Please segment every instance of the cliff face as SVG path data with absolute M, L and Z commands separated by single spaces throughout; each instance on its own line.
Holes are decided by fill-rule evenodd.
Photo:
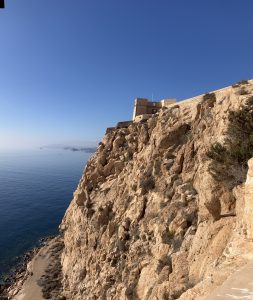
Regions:
M 62 257 L 63 275 L 63 283 L 66 296 L 72 299 L 203 299 L 214 286 L 218 285 L 232 272 L 251 258 L 250 254 L 252 233 L 251 214 L 252 216 L 253 170 L 252 162 L 246 184 L 242 184 L 246 177 L 246 168 L 230 168 L 233 176 L 219 181 L 210 170 L 211 159 L 206 156 L 213 144 L 219 142 L 222 146 L 226 141 L 231 120 L 228 112 L 240 110 L 252 95 L 253 82 L 246 84 L 217 91 L 210 95 L 196 97 L 190 100 L 181 102 L 161 111 L 144 123 L 132 124 L 127 128 L 116 129 L 106 134 L 93 157 L 89 161 L 61 225 L 65 246 Z

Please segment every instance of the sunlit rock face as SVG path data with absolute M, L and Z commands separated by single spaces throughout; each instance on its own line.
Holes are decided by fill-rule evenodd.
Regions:
M 238 185 L 228 178 L 227 182 L 216 180 L 209 171 L 210 162 L 206 154 L 211 145 L 217 142 L 223 143 L 227 133 L 229 111 L 238 110 L 252 94 L 253 86 L 251 81 L 243 87 L 248 93 L 240 93 L 241 87 L 229 87 L 215 92 L 215 97 L 210 100 L 201 96 L 172 105 L 142 123 L 133 123 L 126 128 L 112 129 L 105 135 L 96 152 L 87 165 L 74 196 L 61 224 L 65 246 L 62 257 L 64 294 L 70 299 L 176 299 L 195 300 L 202 299 L 231 273 L 250 258 L 251 241 L 253 233 L 252 209 L 253 193 L 253 164 L 251 159 L 246 183 Z

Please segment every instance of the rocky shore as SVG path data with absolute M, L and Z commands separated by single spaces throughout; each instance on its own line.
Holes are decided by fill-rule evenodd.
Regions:
M 23 265 L 19 268 L 15 274 L 10 274 L 6 283 L 1 288 L 1 293 L 0 300 L 6 300 L 12 299 L 15 300 L 26 300 L 55 299 L 59 300 L 66 298 L 60 296 L 62 288 L 61 282 L 62 276 L 60 258 L 63 247 L 63 243 L 61 235 L 54 237 L 49 237 L 42 240 L 40 246 L 35 248 L 24 255 L 25 259 Z
M 8 273 L 2 275 L 0 281 L 0 300 L 8 299 L 7 296 L 7 291 L 12 287 L 20 280 L 25 277 L 26 272 L 27 268 L 27 264 L 30 262 L 43 246 L 45 246 L 48 242 L 54 238 L 54 236 L 48 236 L 50 237 L 41 238 L 36 246 L 30 250 L 29 250 L 19 257 L 16 258 L 16 261 L 14 265 L 13 265 Z

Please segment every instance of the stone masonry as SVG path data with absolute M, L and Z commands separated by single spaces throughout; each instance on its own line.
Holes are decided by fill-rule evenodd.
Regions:
M 164 99 L 158 102 L 149 101 L 148 99 L 142 98 L 136 98 L 135 101 L 133 116 L 133 121 L 138 122 L 144 119 L 148 119 L 151 115 L 156 113 L 163 107 L 167 107 L 176 102 L 176 100 L 174 99 Z

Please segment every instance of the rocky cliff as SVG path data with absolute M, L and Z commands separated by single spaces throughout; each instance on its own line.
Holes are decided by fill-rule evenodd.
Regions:
M 252 151 L 247 144 L 242 150 L 241 144 L 245 138 L 244 126 L 247 126 L 246 140 L 252 139 L 251 133 L 253 128 L 252 115 L 253 81 L 244 81 L 233 86 L 181 102 L 161 111 L 143 123 L 134 123 L 125 128 L 116 128 L 105 135 L 96 152 L 87 164 L 77 189 L 60 227 L 64 237 L 64 248 L 61 260 L 63 269 L 63 286 L 67 299 L 171 299 L 192 300 L 203 299 L 232 272 L 252 258 L 253 220 L 252 222 L 253 164 L 251 159 L 249 172 L 246 163 Z M 233 136 L 233 127 L 243 131 L 237 137 Z M 245 115 L 248 119 L 240 122 Z

